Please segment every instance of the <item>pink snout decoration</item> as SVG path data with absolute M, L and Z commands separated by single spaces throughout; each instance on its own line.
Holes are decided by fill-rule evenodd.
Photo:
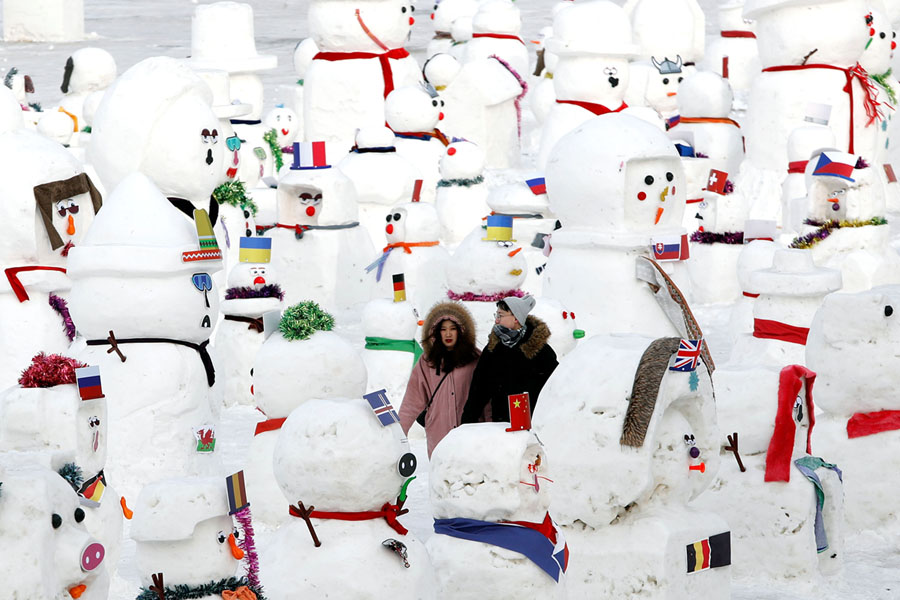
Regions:
M 86 572 L 90 572 L 96 569 L 101 565 L 105 555 L 105 549 L 103 545 L 98 542 L 90 542 L 82 552 L 81 557 L 81 569 Z

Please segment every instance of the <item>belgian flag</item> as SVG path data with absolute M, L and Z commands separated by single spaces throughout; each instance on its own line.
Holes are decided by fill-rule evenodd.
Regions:
M 731 565 L 730 532 L 724 532 L 699 541 L 686 546 L 687 568 L 688 573 L 698 572 L 707 569 Z

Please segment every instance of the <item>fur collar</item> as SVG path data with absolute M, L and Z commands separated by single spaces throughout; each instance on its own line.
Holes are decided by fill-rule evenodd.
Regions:
M 438 324 L 445 319 L 453 320 L 461 330 L 459 335 L 467 340 L 471 346 L 475 348 L 475 325 L 473 317 L 466 307 L 459 302 L 445 301 L 434 305 L 429 312 L 423 324 L 421 344 L 425 354 L 429 354 L 435 339 L 435 330 Z
M 551 334 L 549 327 L 543 321 L 530 314 L 526 319 L 526 325 L 528 329 L 526 333 L 526 337 L 517 347 L 525 355 L 527 359 L 533 359 L 538 353 L 547 343 Z M 487 351 L 493 351 L 500 342 L 498 336 L 492 331 L 489 336 Z

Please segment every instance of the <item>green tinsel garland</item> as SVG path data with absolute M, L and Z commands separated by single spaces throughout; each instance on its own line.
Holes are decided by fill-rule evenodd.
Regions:
M 874 217 L 865 221 L 853 220 L 843 220 L 841 221 L 829 220 L 820 225 L 812 232 L 798 237 L 793 240 L 789 247 L 799 249 L 809 249 L 828 237 L 835 230 L 845 228 L 857 228 L 867 226 L 879 226 L 888 224 L 885 218 L 879 217 Z M 815 224 L 808 221 L 807 224 Z
M 66 463 L 58 470 L 58 474 L 69 483 L 69 484 L 76 492 L 80 489 L 84 482 L 84 479 L 82 471 L 75 463 Z
M 896 104 L 896 94 L 892 86 L 886 80 L 892 75 L 892 68 L 889 68 L 885 73 L 870 75 L 870 78 L 880 85 L 886 92 L 891 103 Z
M 242 181 L 232 180 L 224 183 L 217 187 L 213 193 L 213 198 L 220 204 L 227 204 L 241 209 L 250 211 L 254 218 L 257 214 L 258 208 L 254 201 L 246 195 L 246 190 Z
M 480 184 L 484 182 L 484 177 L 481 175 L 470 179 L 442 179 L 437 183 L 437 187 L 449 187 L 456 186 L 469 187 Z
M 92 132 L 92 128 L 89 124 L 88 126 L 85 126 L 82 130 L 82 132 L 86 133 L 90 133 Z
M 335 324 L 333 316 L 321 308 L 315 301 L 303 301 L 286 309 L 279 324 L 279 328 L 285 338 L 290 341 L 307 339 L 317 331 L 329 331 L 333 329 Z
M 263 136 L 263 140 L 267 143 L 273 156 L 275 163 L 275 168 L 276 172 L 282 168 L 283 164 L 283 160 L 281 148 L 277 142 L 277 134 L 274 128 L 265 133 Z
M 257 600 L 266 600 L 260 587 L 251 586 L 246 578 L 236 578 L 232 577 L 198 586 L 177 585 L 164 587 L 164 600 L 188 600 L 204 598 L 210 596 L 220 597 L 223 591 L 229 590 L 233 591 L 242 586 L 246 586 L 257 595 Z M 142 588 L 136 600 L 158 600 L 159 597 L 157 593 L 146 588 Z

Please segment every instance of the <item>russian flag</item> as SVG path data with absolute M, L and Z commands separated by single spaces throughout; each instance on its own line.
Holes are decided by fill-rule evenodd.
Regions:
M 539 177 L 535 178 L 526 180 L 526 182 L 529 187 L 534 195 L 539 195 L 546 194 L 546 186 L 544 177 Z
M 812 175 L 815 176 L 827 176 L 838 177 L 852 182 L 856 181 L 851 176 L 857 162 L 857 157 L 851 154 L 833 151 L 821 153 Z
M 83 401 L 95 399 L 104 398 L 102 391 L 100 374 L 98 364 L 86 367 L 75 369 L 76 380 L 80 396 Z

